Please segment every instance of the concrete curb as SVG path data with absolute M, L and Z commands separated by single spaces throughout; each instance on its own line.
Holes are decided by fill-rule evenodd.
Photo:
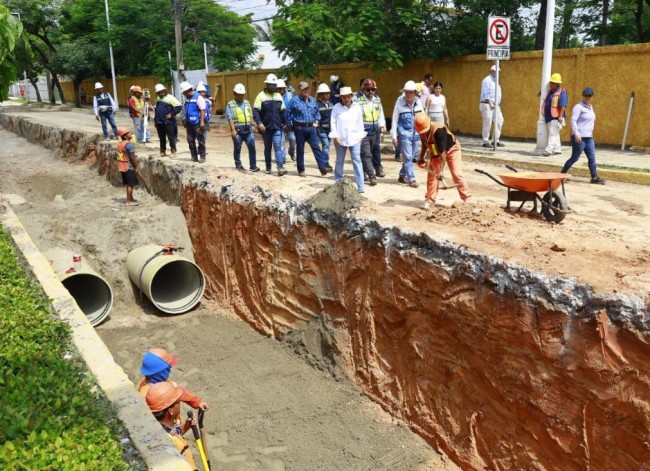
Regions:
M 493 165 L 511 165 L 518 169 L 545 172 L 560 172 L 562 169 L 562 165 L 544 162 L 534 162 L 515 159 L 509 159 L 498 156 L 494 156 L 484 153 L 463 149 L 463 160 L 467 162 L 481 163 Z M 619 170 L 603 168 L 598 168 L 598 175 L 604 179 L 614 181 L 643 185 L 650 185 L 650 173 L 637 172 L 626 170 Z M 584 166 L 578 165 L 571 168 L 571 175 L 576 176 L 590 178 L 590 174 L 588 168 Z
M 180 455 L 167 435 L 151 413 L 148 407 L 120 366 L 116 364 L 110 352 L 68 292 L 59 281 L 46 258 L 38 249 L 9 205 L 4 201 L 0 201 L 0 223 L 10 234 L 16 246 L 22 253 L 36 278 L 43 288 L 59 317 L 71 327 L 73 342 L 93 375 L 111 403 L 116 408 L 118 416 L 129 432 L 131 439 L 140 452 L 149 469 L 157 471 L 190 471 L 189 465 Z

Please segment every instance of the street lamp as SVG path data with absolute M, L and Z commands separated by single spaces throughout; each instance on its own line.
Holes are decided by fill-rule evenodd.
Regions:
M 112 49 L 111 32 L 108 4 L 108 0 L 105 0 L 105 9 L 106 13 L 107 27 L 109 34 L 109 48 L 111 67 L 112 78 L 113 88 L 113 97 L 115 101 L 117 107 L 119 110 L 119 104 L 115 72 L 113 53 Z

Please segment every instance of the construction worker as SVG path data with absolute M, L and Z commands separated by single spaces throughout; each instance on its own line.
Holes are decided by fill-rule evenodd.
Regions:
M 168 382 L 177 387 L 181 392 L 180 400 L 193 408 L 207 410 L 208 406 L 201 398 L 193 394 L 186 389 L 177 385 L 169 380 L 171 368 L 177 364 L 177 358 L 168 353 L 164 348 L 153 348 L 144 354 L 140 371 L 145 376 L 138 382 L 138 390 L 143 397 L 146 397 L 149 389 L 154 385 L 161 382 Z
M 209 97 L 207 88 L 201 81 L 197 86 L 196 91 L 204 98 L 206 107 L 205 126 L 206 132 L 209 132 L 210 128 L 210 124 L 212 104 L 212 99 Z
M 391 132 L 392 142 L 395 147 L 399 144 L 401 153 L 403 157 L 402 167 L 399 173 L 398 182 L 406 184 L 411 187 L 416 188 L 419 186 L 416 180 L 413 165 L 419 149 L 420 140 L 414 126 L 414 120 L 416 115 L 420 113 L 425 113 L 423 107 L 416 95 L 417 87 L 414 81 L 410 80 L 405 83 L 403 90 L 403 95 L 398 98 L 395 104 L 392 119 L 392 123 Z
M 562 76 L 558 73 L 553 73 L 550 78 L 548 91 L 543 104 L 541 112 L 544 117 L 548 132 L 548 138 L 547 145 L 542 155 L 547 156 L 555 154 L 561 154 L 561 147 L 560 132 L 565 123 L 565 110 L 568 104 L 568 95 L 566 89 L 561 86 L 562 82 Z
M 471 196 L 467 182 L 462 173 L 462 157 L 460 144 L 446 125 L 432 121 L 425 113 L 415 115 L 415 128 L 420 137 L 422 145 L 418 161 L 418 166 L 427 170 L 427 188 L 423 209 L 429 209 L 435 202 L 438 191 L 440 179 L 445 163 L 448 165 L 454 182 L 457 186 L 461 199 L 466 202 Z M 428 151 L 429 161 L 424 161 Z
M 317 133 L 317 128 L 319 127 L 320 115 L 315 99 L 310 94 L 310 84 L 304 81 L 299 83 L 299 94 L 293 97 L 287 109 L 287 115 L 286 119 L 288 127 L 295 132 L 296 138 L 297 167 L 299 176 L 306 177 L 304 158 L 304 151 L 305 143 L 309 144 L 315 157 L 320 172 L 323 176 L 333 171 L 333 169 L 329 164 L 329 157 L 324 155 L 320 148 Z
M 234 99 L 227 103 L 225 114 L 229 125 L 234 146 L 234 159 L 237 170 L 241 171 L 245 171 L 240 158 L 242 143 L 246 143 L 249 155 L 249 168 L 251 172 L 257 172 L 260 170 L 256 164 L 256 157 L 255 140 L 253 131 L 255 128 L 255 122 L 251 105 L 249 101 L 243 98 L 246 92 L 245 85 L 238 83 L 233 87 Z
M 165 382 L 154 384 L 149 390 L 145 397 L 148 406 L 155 417 L 169 435 L 180 454 L 186 459 L 192 470 L 198 470 L 187 441 L 182 437 L 186 432 L 197 423 L 197 417 L 195 416 L 185 421 L 181 420 L 181 406 L 180 406 L 182 391 L 171 383 Z
M 335 181 L 340 181 L 343 177 L 343 170 L 346 151 L 349 150 L 350 152 L 354 173 L 359 193 L 364 193 L 365 189 L 364 186 L 363 169 L 360 156 L 361 141 L 365 135 L 361 106 L 353 101 L 353 93 L 351 87 L 342 87 L 340 90 L 341 103 L 336 104 L 332 111 L 330 137 L 334 142 L 336 153 L 336 160 L 334 176 Z
M 276 89 L 283 99 L 284 104 L 286 109 L 294 95 L 292 91 L 288 87 L 285 79 L 278 79 L 277 82 Z M 295 146 L 296 142 L 295 137 L 295 133 L 292 131 L 288 131 L 285 125 L 285 130 L 282 130 L 286 136 L 286 138 L 289 142 L 289 146 L 288 153 L 292 161 L 295 161 Z M 283 146 L 283 154 L 286 158 L 287 153 Z M 285 145 L 285 139 L 283 135 L 282 144 Z
M 265 79 L 265 87 L 257 96 L 254 102 L 253 108 L 253 112 L 258 131 L 262 134 L 264 145 L 264 153 L 266 169 L 266 173 L 270 174 L 272 170 L 271 150 L 274 149 L 276 161 L 278 176 L 284 176 L 287 172 L 284 168 L 284 143 L 283 128 L 285 124 L 285 105 L 282 96 L 277 92 L 276 88 L 278 80 L 275 74 L 268 74 Z
M 381 100 L 376 94 L 376 84 L 372 78 L 366 78 L 363 82 L 360 92 L 357 96 L 357 100 L 362 109 L 364 118 L 364 127 L 366 134 L 361 144 L 361 157 L 365 175 L 368 179 L 370 187 L 376 185 L 376 177 L 385 177 L 381 160 L 381 152 L 380 145 L 383 135 L 386 131 L 386 122 L 382 105 Z
M 146 111 L 145 108 L 145 101 L 143 97 L 143 89 L 139 86 L 134 86 L 132 92 L 132 96 L 128 99 L 130 117 L 132 118 L 134 126 L 137 142 L 144 143 L 150 142 L 151 137 L 148 127 L 145 135 L 145 131 L 143 118 Z
M 117 113 L 117 105 L 111 95 L 107 92 L 105 92 L 104 87 L 100 82 L 96 82 L 94 87 L 95 91 L 95 95 L 93 99 L 93 107 L 96 119 L 101 121 L 102 130 L 105 140 L 109 140 L 109 136 L 106 122 L 108 121 L 113 132 L 112 139 L 117 139 L 118 131 L 114 115 Z
M 194 91 L 193 87 L 189 82 L 185 81 L 180 84 L 180 89 L 185 99 L 183 124 L 186 130 L 187 136 L 187 140 L 193 162 L 205 163 L 206 159 L 206 147 L 205 142 L 206 138 L 205 129 L 206 103 L 204 98 L 199 93 Z
M 331 75 L 330 78 L 331 100 L 333 105 L 341 102 L 340 93 L 340 89 L 344 86 L 343 82 L 339 80 L 339 75 Z
M 329 136 L 331 115 L 333 106 L 330 100 L 330 95 L 331 95 L 329 87 L 324 83 L 322 83 L 318 86 L 316 95 L 318 100 L 316 102 L 318 107 L 320 118 L 320 122 L 317 133 L 322 149 L 323 154 L 329 161 L 329 156 L 330 140 Z
M 501 131 L 504 119 L 501 110 L 500 103 L 502 99 L 501 86 L 496 84 L 496 79 L 497 65 L 492 65 L 490 69 L 489 75 L 484 78 L 481 85 L 480 105 L 479 106 L 482 117 L 482 131 L 483 147 L 492 148 L 493 146 L 490 142 L 490 132 L 494 120 L 494 141 L 496 141 L 498 147 L 505 147 L 500 141 Z
M 121 140 L 117 145 L 117 161 L 118 169 L 121 173 L 123 183 L 126 188 L 126 199 L 125 201 L 127 206 L 135 206 L 139 204 L 139 201 L 135 200 L 133 196 L 134 187 L 139 184 L 137 177 L 138 165 L 137 158 L 135 152 L 135 147 L 131 139 L 130 131 L 126 128 L 121 128 L 117 130 L 117 134 Z
M 154 121 L 160 142 L 160 157 L 166 156 L 166 141 L 169 140 L 172 158 L 176 156 L 177 150 L 176 144 L 178 140 L 178 130 L 176 116 L 182 112 L 182 104 L 172 95 L 168 94 L 166 87 L 161 84 L 157 84 L 154 89 L 157 96 L 154 117 Z

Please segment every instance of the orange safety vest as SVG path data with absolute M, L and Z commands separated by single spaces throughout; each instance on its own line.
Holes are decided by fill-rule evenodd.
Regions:
M 424 144 L 428 146 L 429 154 L 430 156 L 435 158 L 439 157 L 442 153 L 437 147 L 435 143 L 434 134 L 438 129 L 445 128 L 447 135 L 451 138 L 455 145 L 456 139 L 453 133 L 448 129 L 446 125 L 432 121 L 431 126 L 426 138 L 421 136 L 421 139 Z
M 558 106 L 561 95 L 564 90 L 560 85 L 553 94 L 551 101 L 551 116 L 554 118 L 560 118 L 560 107 Z M 546 98 L 542 104 L 541 110 L 542 116 L 545 116 L 545 108 Z
M 118 154 L 116 158 L 119 172 L 129 172 L 129 158 L 126 151 L 125 146 L 131 141 L 125 140 L 122 141 L 117 144 L 117 150 Z

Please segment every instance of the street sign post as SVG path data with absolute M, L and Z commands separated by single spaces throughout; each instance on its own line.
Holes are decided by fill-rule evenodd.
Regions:
M 493 111 L 493 149 L 495 152 L 497 148 L 496 127 L 497 114 L 500 113 L 499 96 L 498 98 L 499 86 L 500 60 L 510 60 L 510 38 L 511 34 L 510 27 L 510 17 L 489 17 L 488 22 L 487 47 L 487 59 L 496 61 L 495 107 Z

